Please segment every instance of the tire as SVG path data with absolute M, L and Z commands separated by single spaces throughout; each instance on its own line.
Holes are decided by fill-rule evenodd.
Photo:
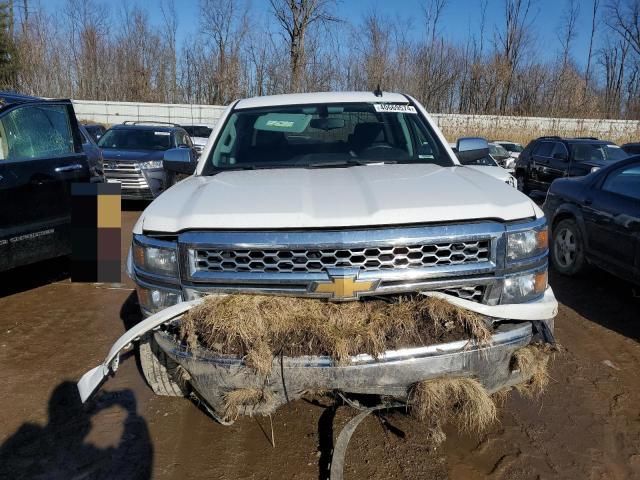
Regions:
M 139 355 L 141 368 L 147 382 L 156 395 L 167 396 L 183 397 L 187 395 L 186 381 L 182 370 L 179 365 L 166 355 L 159 347 L 152 334 L 141 338 L 139 345 Z
M 553 265 L 558 272 L 564 275 L 571 276 L 577 275 L 583 272 L 586 267 L 586 262 L 584 254 L 584 243 L 581 231 L 574 219 L 563 219 L 553 228 L 551 248 L 551 258 Z

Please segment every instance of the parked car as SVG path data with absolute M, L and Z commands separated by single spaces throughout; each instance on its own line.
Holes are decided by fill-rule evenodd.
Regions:
M 640 156 L 635 156 L 603 168 L 585 177 L 556 180 L 551 186 L 543 207 L 551 227 L 551 256 L 554 267 L 562 274 L 573 275 L 581 273 L 589 263 L 630 281 L 640 284 Z
M 82 140 L 72 103 L 67 100 L 49 100 L 0 92 L 0 205 L 0 271 L 71 253 L 70 219 L 71 215 L 71 198 L 70 187 L 72 182 L 89 182 L 90 171 L 82 145 Z
M 500 140 L 495 140 L 490 143 L 493 143 L 499 145 L 509 152 L 510 156 L 517 160 L 520 154 L 525 148 L 520 144 L 515 142 Z
M 489 143 L 489 152 L 491 157 L 496 161 L 498 165 L 507 170 L 512 174 L 515 173 L 515 160 L 505 148 L 500 145 L 496 143 Z
M 640 142 L 636 142 L 638 143 L 628 143 L 621 146 L 622 149 L 629 155 L 639 155 L 640 153 Z
M 515 177 L 512 176 L 509 171 L 499 165 L 493 157 L 493 156 L 489 154 L 483 157 L 470 159 L 463 157 L 457 155 L 458 149 L 457 143 L 450 143 L 449 145 L 456 155 L 461 164 L 491 176 L 501 181 L 506 183 L 515 188 L 517 188 L 517 183 Z M 491 146 L 489 143 L 489 151 L 491 151 Z
M 91 179 L 92 182 L 104 182 L 103 161 L 103 157 L 102 152 L 91 135 L 89 133 L 83 125 L 79 125 L 80 132 L 82 136 L 82 143 L 83 149 L 87 157 L 88 164 L 90 169 Z
M 443 376 L 473 376 L 491 392 L 525 381 L 520 370 L 510 367 L 514 352 L 534 342 L 551 343 L 557 303 L 547 282 L 546 219 L 535 203 L 517 190 L 474 169 L 462 167 L 435 124 L 417 101 L 406 95 L 376 91 L 279 95 L 239 100 L 230 105 L 214 130 L 212 149 L 199 160 L 195 173 L 187 150 L 173 149 L 165 153 L 165 168 L 193 175 L 166 191 L 145 209 L 135 226 L 127 268 L 136 285 L 140 307 L 147 318 L 119 339 L 103 363 L 85 374 L 78 384 L 83 402 L 106 379 L 126 345 L 139 338 L 142 370 L 156 394 L 187 395 L 187 389 L 203 400 L 215 418 L 223 418 L 225 389 L 265 384 L 239 356 L 223 356 L 211 350 L 195 353 L 161 325 L 179 323 L 182 314 L 202 301 L 204 295 L 255 293 L 295 296 L 336 301 L 361 301 L 375 297 L 393 300 L 399 295 L 437 295 L 446 302 L 490 318 L 491 340 L 482 346 L 465 341 L 385 352 L 365 362 L 336 367 L 328 357 L 283 357 L 287 388 L 280 388 L 285 378 L 268 380 L 275 390 L 259 412 L 266 414 L 310 388 L 387 395 L 405 400 L 413 382 Z M 470 160 L 488 157 L 488 143 L 482 138 L 459 139 L 458 156 Z M 180 379 L 173 372 L 186 372 Z
M 106 131 L 107 130 L 103 125 L 99 124 L 85 124 L 83 126 L 90 135 L 94 140 L 95 142 L 99 141 L 99 140 Z
M 190 136 L 192 140 L 198 154 L 202 153 L 202 152 L 208 141 L 212 131 L 211 127 L 200 125 L 182 125 L 182 127 Z
M 116 182 L 121 184 L 122 199 L 134 199 L 149 200 L 155 198 L 173 184 L 175 176 L 163 169 L 163 159 L 166 151 L 176 148 L 183 149 L 195 168 L 198 154 L 187 132 L 181 127 L 177 125 L 158 122 L 126 122 L 119 125 L 115 125 L 104 134 L 98 143 L 104 158 L 104 173 L 107 182 Z
M 546 191 L 554 180 L 565 177 L 584 176 L 591 172 L 627 157 L 626 152 L 612 142 L 590 138 L 564 138 L 556 136 L 548 136 L 539 138 L 529 143 L 516 162 L 516 176 L 519 189 L 526 193 L 532 190 Z

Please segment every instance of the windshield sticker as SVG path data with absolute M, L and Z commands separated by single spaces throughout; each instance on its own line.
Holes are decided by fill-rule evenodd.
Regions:
M 287 113 L 268 113 L 257 118 L 254 124 L 254 129 L 258 130 L 279 132 L 298 133 L 305 131 L 311 121 L 312 115 Z
M 161 136 L 169 136 L 170 134 L 170 132 L 160 131 L 156 131 L 155 130 L 154 135 Z
M 383 113 L 406 113 L 417 114 L 416 108 L 410 105 L 398 104 L 391 104 L 384 103 L 380 104 L 374 104 L 375 111 Z

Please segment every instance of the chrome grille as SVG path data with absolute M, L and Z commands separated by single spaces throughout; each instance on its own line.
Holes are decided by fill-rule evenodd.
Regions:
M 461 298 L 467 300 L 477 302 L 481 302 L 484 296 L 486 289 L 486 285 L 471 285 L 467 286 L 455 287 L 450 288 L 436 289 L 438 291 Z
M 152 195 L 148 184 L 142 172 L 139 167 L 137 162 L 125 161 L 112 161 L 104 161 L 104 174 L 108 182 L 117 182 L 121 184 L 123 195 L 144 197 Z
M 382 247 L 335 249 L 207 249 L 195 249 L 191 251 L 194 272 L 244 272 L 267 273 L 320 273 L 329 268 L 357 268 L 362 271 L 392 270 L 456 265 L 485 262 L 490 261 L 490 240 L 480 240 L 478 241 L 462 241 Z

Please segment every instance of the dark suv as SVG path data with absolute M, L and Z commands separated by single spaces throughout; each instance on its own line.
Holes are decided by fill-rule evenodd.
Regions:
M 628 156 L 621 148 L 611 142 L 589 137 L 569 138 L 564 138 L 556 136 L 547 136 L 531 141 L 520 155 L 516 163 L 516 174 L 518 189 L 526 193 L 532 190 L 538 190 L 547 191 L 552 182 L 557 178 L 583 176 L 624 158 Z
M 90 182 L 90 172 L 74 110 L 70 100 L 48 100 L 0 92 L 0 206 L 0 271 L 71 253 L 70 225 L 71 209 L 71 182 Z
M 98 145 L 102 150 L 104 161 L 104 174 L 107 182 L 116 182 L 121 184 L 122 199 L 138 199 L 149 200 L 155 198 L 174 183 L 172 174 L 163 169 L 163 159 L 166 151 L 175 148 L 183 148 L 189 151 L 194 167 L 198 156 L 191 139 L 184 129 L 174 124 L 165 124 L 158 122 L 127 122 L 110 128 L 100 139 Z

